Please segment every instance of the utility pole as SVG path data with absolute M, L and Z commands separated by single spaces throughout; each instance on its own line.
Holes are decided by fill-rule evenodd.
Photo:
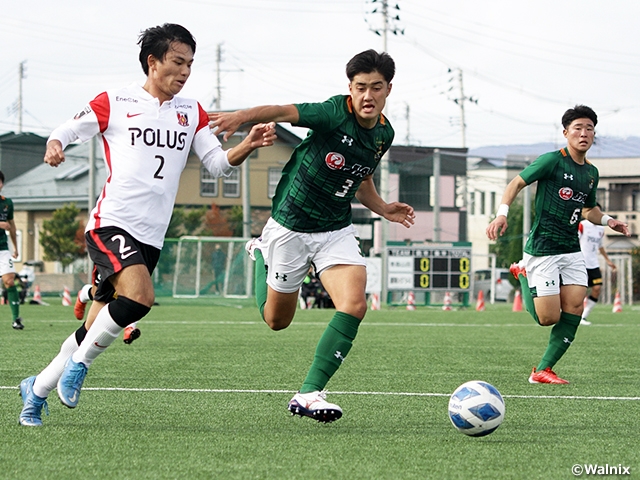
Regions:
M 405 114 L 406 116 L 406 125 L 407 123 L 406 129 L 406 133 L 405 142 L 407 146 L 409 146 L 411 142 L 410 141 L 410 107 L 408 103 L 405 104 L 406 108 Z
M 370 29 L 383 38 L 383 52 L 388 52 L 388 37 L 389 31 L 395 35 L 404 34 L 405 31 L 391 25 L 392 22 L 400 20 L 399 14 L 390 17 L 389 10 L 389 4 L 388 0 L 371 0 L 371 3 L 380 4 L 380 11 L 376 5 L 371 14 L 382 13 L 382 28 L 374 29 Z M 388 290 L 387 279 L 388 275 L 387 260 L 388 223 L 383 217 L 380 226 L 381 266 L 381 302 L 387 303 Z M 389 202 L 389 149 L 380 160 L 380 196 L 385 202 Z M 388 107 L 388 101 L 383 112 L 387 117 Z M 398 12 L 400 8 L 397 3 L 393 8 Z
M 220 111 L 221 107 L 221 72 L 222 50 L 222 43 L 218 43 L 216 50 L 216 93 L 217 91 L 215 102 L 216 111 Z
M 22 133 L 23 123 L 23 80 L 25 77 L 25 68 L 26 60 L 19 63 L 19 92 L 17 104 L 18 118 L 18 133 Z
M 463 80 L 463 74 L 462 70 L 458 68 L 457 70 L 458 72 L 459 97 L 453 99 L 454 103 L 455 103 L 459 106 L 460 110 L 461 132 L 462 148 L 466 148 L 466 130 L 465 107 L 465 102 L 468 101 L 477 104 L 478 100 L 471 97 L 466 97 L 464 93 Z M 451 72 L 451 69 L 448 71 Z

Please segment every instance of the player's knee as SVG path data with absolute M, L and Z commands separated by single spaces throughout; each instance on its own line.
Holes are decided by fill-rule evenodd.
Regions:
M 291 324 L 292 318 L 275 315 L 270 315 L 272 316 L 265 315 L 264 320 L 265 322 L 272 330 L 277 331 L 282 330 L 286 328 Z
M 538 315 L 538 320 L 540 325 L 543 326 L 550 326 L 554 325 L 559 322 L 560 317 L 560 313 L 558 313 L 557 317 L 553 315 Z
M 150 307 L 123 296 L 118 296 L 118 298 L 108 304 L 109 312 L 115 323 L 124 328 L 130 324 L 139 320 L 145 316 L 150 311 Z

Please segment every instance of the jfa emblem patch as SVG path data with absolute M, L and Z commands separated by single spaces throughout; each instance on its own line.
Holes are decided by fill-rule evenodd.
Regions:
M 343 168 L 346 162 L 344 156 L 339 153 L 333 152 L 329 152 L 325 158 L 325 162 L 328 167 L 333 170 L 338 170 Z
M 188 127 L 189 125 L 188 121 L 188 117 L 186 113 L 181 112 L 177 112 L 177 116 L 179 125 L 184 127 Z

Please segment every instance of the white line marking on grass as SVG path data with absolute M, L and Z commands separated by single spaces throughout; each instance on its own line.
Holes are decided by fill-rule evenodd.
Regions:
M 274 393 L 291 394 L 296 394 L 294 390 L 247 389 L 197 389 L 175 388 L 136 388 L 114 387 L 85 387 L 82 391 L 112 391 L 135 392 L 159 392 L 182 393 L 262 393 L 272 394 Z M 639 401 L 640 397 L 591 396 L 549 395 L 501 395 L 505 398 L 538 399 L 592 400 L 613 401 Z M 327 393 L 337 395 L 389 396 L 432 397 L 450 397 L 451 393 L 405 392 L 381 392 L 377 391 L 369 392 L 337 391 L 327 391 Z M 9 390 L 18 390 L 18 386 L 0 386 L 0 390 L 4 389 Z

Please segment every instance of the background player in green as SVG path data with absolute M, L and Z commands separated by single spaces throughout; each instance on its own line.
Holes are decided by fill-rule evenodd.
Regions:
M 10 306 L 13 321 L 12 325 L 15 330 L 23 330 L 22 320 L 19 315 L 19 307 L 20 303 L 19 296 L 15 283 L 16 272 L 14 267 L 13 260 L 18 257 L 19 252 L 17 242 L 16 229 L 13 217 L 14 211 L 13 202 L 4 196 L 0 196 L 0 228 L 6 232 L 0 233 L 0 275 L 2 279 L 4 287 L 7 291 L 8 302 Z M 14 248 L 13 255 L 9 250 L 8 241 L 6 231 L 8 233 Z M 4 175 L 0 170 L 0 190 L 3 188 L 5 179 Z
M 395 71 L 394 60 L 387 54 L 368 50 L 353 57 L 346 66 L 350 95 L 337 95 L 324 102 L 277 106 L 262 106 L 230 113 L 211 113 L 210 118 L 218 131 L 225 131 L 225 140 L 243 124 L 258 122 L 264 119 L 310 128 L 308 136 L 296 147 L 284 169 L 273 199 L 271 217 L 264 228 L 260 239 L 255 239 L 247 244 L 250 256 L 256 260 L 256 300 L 264 320 L 272 330 L 280 330 L 289 326 L 294 316 L 298 300 L 298 291 L 311 265 L 319 275 L 337 310 L 318 343 L 313 363 L 298 393 L 291 400 L 288 407 L 292 414 L 311 417 L 323 423 L 341 418 L 342 412 L 339 406 L 327 402 L 323 390 L 348 353 L 367 308 L 365 291 L 366 281 L 366 263 L 359 249 L 357 234 L 351 220 L 351 201 L 355 197 L 367 208 L 386 219 L 408 227 L 413 224 L 415 215 L 412 207 L 403 203 L 387 203 L 377 194 L 373 180 L 373 173 L 384 153 L 390 148 L 394 135 L 393 129 L 382 113 Z
M 529 378 L 530 383 L 543 383 L 564 384 L 569 382 L 558 377 L 552 369 L 574 340 L 577 329 L 580 323 L 587 283 L 587 272 L 578 237 L 578 226 L 582 216 L 593 223 L 604 225 L 629 236 L 627 225 L 602 213 L 596 204 L 596 192 L 599 177 L 597 168 L 586 159 L 586 155 L 594 140 L 597 117 L 592 109 L 581 104 L 565 112 L 562 118 L 563 133 L 568 142 L 566 148 L 540 156 L 509 183 L 504 193 L 496 217 L 487 228 L 487 237 L 493 241 L 506 232 L 509 206 L 524 187 L 538 181 L 535 203 L 536 218 L 524 250 L 524 260 L 511 266 L 511 271 L 521 284 L 523 299 L 526 309 L 541 326 L 553 326 L 547 350 Z

